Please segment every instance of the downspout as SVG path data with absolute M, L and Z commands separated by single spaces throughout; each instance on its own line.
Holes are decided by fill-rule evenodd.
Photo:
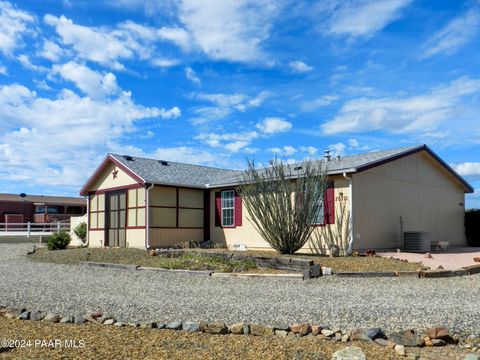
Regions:
M 145 247 L 147 251 L 150 247 L 150 227 L 149 229 L 150 222 L 150 218 L 149 199 L 149 190 L 151 190 L 154 186 L 154 184 L 150 184 L 150 185 L 146 187 L 146 223 L 145 221 L 146 229 Z
M 89 241 L 89 237 L 90 221 L 90 210 L 89 205 L 90 201 L 90 197 L 89 195 L 84 197 L 87 199 L 86 213 L 87 217 L 87 223 L 86 221 L 87 227 L 87 234 L 86 238 L 85 247 L 88 247 Z
M 352 178 L 346 175 L 348 174 L 344 173 L 343 172 L 343 177 L 348 180 L 349 184 L 349 242 L 347 251 L 347 255 L 351 255 L 353 253 L 354 239 L 354 232 L 353 211 L 353 207 L 352 186 Z

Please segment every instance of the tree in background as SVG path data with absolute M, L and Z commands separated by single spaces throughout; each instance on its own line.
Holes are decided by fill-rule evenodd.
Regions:
M 273 249 L 283 254 L 293 254 L 305 245 L 313 231 L 319 212 L 323 210 L 323 204 L 324 194 L 327 187 L 327 174 L 322 162 L 318 161 L 306 160 L 300 164 L 290 165 L 276 158 L 269 167 L 256 169 L 253 160 L 248 160 L 248 167 L 243 174 L 240 185 L 237 190 L 242 197 L 246 208 L 250 216 L 250 221 L 263 238 Z
M 80 224 L 75 227 L 74 232 L 77 237 L 85 244 L 87 236 L 87 225 L 85 222 L 81 222 Z

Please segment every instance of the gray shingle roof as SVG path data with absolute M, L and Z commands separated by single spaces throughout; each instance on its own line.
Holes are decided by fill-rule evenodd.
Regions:
M 190 187 L 205 188 L 211 183 L 234 177 L 237 174 L 241 173 L 241 171 L 202 166 L 166 161 L 167 165 L 162 165 L 162 160 L 151 159 L 136 157 L 130 157 L 114 154 L 109 154 L 140 177 L 147 183 L 182 186 Z M 126 160 L 130 158 L 133 160 Z
M 123 155 L 109 154 L 119 162 L 143 179 L 145 183 L 179 186 L 202 188 L 213 188 L 225 186 L 233 186 L 240 183 L 242 171 L 216 168 L 168 161 L 166 166 L 161 160 L 125 156 Z M 420 151 L 425 150 L 438 161 L 464 185 L 469 192 L 473 192 L 473 188 L 447 164 L 425 145 L 419 145 L 417 146 L 403 147 L 387 150 L 371 152 L 342 157 L 340 158 L 332 157 L 330 161 L 322 160 L 318 160 L 326 164 L 328 175 L 333 175 L 345 173 L 355 173 L 394 159 Z

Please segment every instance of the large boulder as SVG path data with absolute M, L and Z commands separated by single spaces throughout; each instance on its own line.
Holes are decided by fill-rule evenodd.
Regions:
M 401 345 L 410 347 L 414 347 L 418 346 L 421 342 L 422 338 L 417 335 L 414 330 L 406 330 L 402 332 L 400 332 L 392 333 L 388 339 L 396 345 Z
M 210 323 L 205 325 L 204 328 L 205 332 L 209 333 L 210 334 L 228 334 L 228 327 L 222 322 L 213 322 L 215 323 Z
M 295 334 L 299 334 L 300 336 L 304 336 L 308 334 L 312 331 L 310 324 L 306 323 L 294 323 L 296 324 L 292 324 L 290 327 L 291 332 Z
M 261 324 L 250 324 L 250 333 L 253 335 L 261 336 L 266 335 L 272 335 L 274 334 L 274 330 L 273 327 L 271 327 Z

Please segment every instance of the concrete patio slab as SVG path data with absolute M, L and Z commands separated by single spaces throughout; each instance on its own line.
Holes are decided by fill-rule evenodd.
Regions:
M 475 262 L 472 258 L 480 256 L 480 247 L 463 247 L 461 248 L 454 248 L 439 252 L 431 252 L 431 258 L 427 258 L 425 253 L 390 252 L 380 252 L 376 254 L 386 258 L 392 257 L 396 259 L 406 260 L 410 262 L 419 262 L 432 269 L 437 269 L 440 265 L 445 269 L 458 269 L 467 266 L 476 265 L 480 264 Z

